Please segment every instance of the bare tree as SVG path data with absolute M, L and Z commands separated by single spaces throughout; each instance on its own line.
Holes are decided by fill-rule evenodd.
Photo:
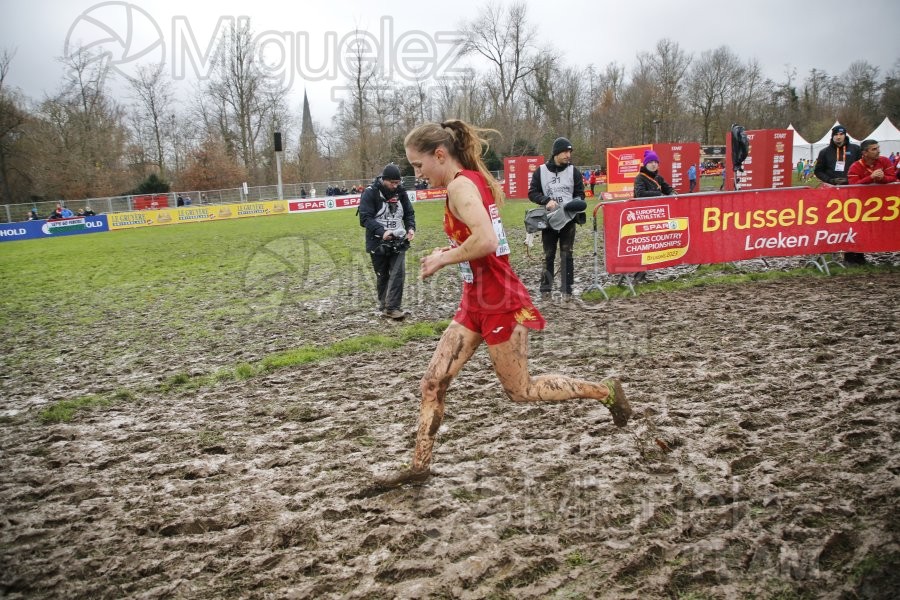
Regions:
M 483 80 L 487 77 L 470 68 L 469 76 L 451 81 L 441 81 L 436 92 L 436 102 L 435 111 L 431 119 L 437 121 L 442 121 L 448 118 L 457 118 L 476 123 L 484 123 L 489 117 L 489 94 Z
M 338 119 L 342 129 L 351 134 L 346 142 L 355 151 L 357 160 L 356 165 L 361 174 L 369 173 L 371 169 L 369 150 L 369 141 L 373 119 L 370 114 L 368 96 L 377 84 L 377 66 L 370 56 L 369 40 L 360 30 L 356 30 L 354 39 L 351 44 L 351 54 L 348 68 L 352 69 L 349 84 L 349 99 L 340 103 Z
M 24 133 L 24 129 L 27 119 L 27 114 L 20 106 L 20 101 L 12 91 L 5 84 L 15 52 L 5 49 L 0 54 L 0 191 L 4 203 L 8 204 L 13 202 L 14 193 L 11 178 L 14 168 L 13 163 L 16 156 L 20 151 L 20 141 Z
M 484 7 L 474 21 L 463 25 L 464 43 L 464 52 L 484 59 L 489 67 L 489 73 L 484 81 L 498 109 L 498 119 L 494 125 L 507 132 L 510 152 L 518 136 L 517 128 L 523 123 L 518 118 L 515 110 L 519 92 L 525 80 L 535 70 L 536 30 L 528 21 L 527 6 L 523 1 L 508 6 L 492 3 Z
M 653 102 L 656 119 L 660 120 L 663 127 L 664 137 L 673 140 L 679 137 L 679 118 L 681 114 L 680 104 L 684 90 L 684 82 L 686 74 L 691 62 L 691 57 L 683 52 L 677 42 L 667 39 L 657 41 L 655 53 L 638 53 L 638 63 L 647 67 L 647 73 L 651 76 L 655 85 Z
M 239 20 L 224 32 L 214 56 L 211 77 L 203 92 L 210 99 L 201 104 L 207 113 L 207 125 L 216 127 L 225 145 L 225 153 L 235 153 L 245 169 L 257 180 L 263 175 L 258 157 L 261 147 L 268 147 L 259 137 L 271 129 L 271 124 L 277 117 L 276 112 L 285 106 L 277 100 L 285 95 L 281 85 L 273 79 L 267 78 L 260 64 L 259 48 L 256 42 L 248 20 Z
M 66 66 L 62 90 L 41 102 L 38 111 L 38 126 L 43 148 L 33 159 L 34 180 L 39 187 L 34 193 L 60 196 L 64 198 L 99 196 L 122 192 L 133 184 L 133 177 L 124 169 L 123 160 L 127 137 L 122 108 L 111 98 L 106 89 L 109 66 L 104 58 L 83 48 L 78 48 L 60 61 Z
M 702 133 L 701 141 L 706 144 L 711 143 L 711 130 L 713 123 L 720 120 L 726 103 L 726 99 L 732 96 L 740 82 L 741 65 L 738 57 L 726 45 L 713 50 L 703 52 L 699 60 L 694 63 L 688 76 L 687 93 L 688 103 L 699 119 Z
M 153 65 L 142 65 L 138 67 L 136 77 L 127 80 L 138 102 L 137 110 L 140 117 L 138 124 L 148 132 L 152 145 L 152 154 L 161 176 L 165 174 L 164 129 L 166 124 L 165 119 L 171 112 L 171 85 L 164 73 L 164 63 Z
M 878 68 L 863 60 L 854 61 L 840 77 L 844 94 L 842 105 L 838 118 L 843 125 L 856 132 L 871 131 L 877 124 L 878 120 L 879 98 L 880 86 L 878 80 Z
M 547 147 L 553 138 L 563 135 L 571 139 L 579 149 L 579 156 L 584 156 L 585 144 L 585 116 L 588 112 L 585 84 L 586 72 L 572 67 L 561 67 L 557 58 L 548 52 L 543 52 L 538 55 L 532 75 L 525 81 L 524 89 L 533 106 L 526 105 L 526 109 L 532 108 L 534 113 L 525 115 L 525 122 L 533 122 L 542 127 L 541 147 Z
M 894 122 L 900 121 L 900 59 L 897 59 L 894 64 L 891 70 L 886 74 L 881 99 L 881 112 Z

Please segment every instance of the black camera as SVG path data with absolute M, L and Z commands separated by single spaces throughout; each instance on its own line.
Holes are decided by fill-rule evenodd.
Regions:
M 410 246 L 409 240 L 405 238 L 395 238 L 382 242 L 381 246 L 383 254 L 398 254 L 408 249 Z

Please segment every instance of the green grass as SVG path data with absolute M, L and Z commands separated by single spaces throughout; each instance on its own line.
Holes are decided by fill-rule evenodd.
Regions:
M 70 422 L 78 413 L 89 412 L 95 409 L 104 408 L 123 402 L 133 401 L 136 397 L 133 391 L 125 389 L 119 389 L 111 393 L 102 395 L 95 394 L 60 400 L 41 410 L 38 416 L 39 420 L 46 424 Z
M 582 566 L 587 563 L 587 561 L 584 556 L 581 552 L 576 551 L 571 553 L 566 556 L 566 562 L 569 566 L 574 567 Z
M 192 376 L 184 372 L 180 372 L 168 378 L 156 387 L 143 387 L 138 393 L 171 393 L 181 389 L 197 389 L 214 386 L 224 381 L 235 380 L 241 381 L 288 367 L 339 357 L 376 352 L 399 347 L 413 340 L 436 338 L 449 324 L 449 320 L 435 323 L 422 322 L 404 327 L 395 336 L 369 335 L 348 338 L 333 344 L 318 346 L 307 346 L 267 356 L 255 364 L 239 363 L 233 369 L 221 368 L 213 373 Z M 77 412 L 93 408 L 109 406 L 119 401 L 135 399 L 137 392 L 122 389 L 107 396 L 91 395 L 69 400 L 58 401 L 40 413 L 39 419 L 46 424 L 72 421 Z M 361 444 L 365 445 L 365 439 L 361 438 Z
M 59 423 L 68 422 L 72 420 L 76 413 L 90 410 L 99 407 L 109 406 L 112 402 L 107 398 L 94 395 L 90 395 L 67 400 L 61 400 L 51 405 L 39 413 L 39 419 L 45 423 Z

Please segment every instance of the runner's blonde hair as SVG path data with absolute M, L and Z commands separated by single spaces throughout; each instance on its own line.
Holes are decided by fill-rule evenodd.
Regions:
M 441 146 L 467 170 L 477 171 L 483 175 L 491 191 L 495 203 L 498 207 L 503 204 L 504 196 L 500 185 L 487 168 L 482 157 L 489 147 L 489 143 L 483 134 L 492 133 L 500 134 L 496 130 L 479 128 L 457 119 L 451 119 L 438 123 L 426 123 L 415 128 L 405 138 L 404 145 L 423 153 L 432 153 Z

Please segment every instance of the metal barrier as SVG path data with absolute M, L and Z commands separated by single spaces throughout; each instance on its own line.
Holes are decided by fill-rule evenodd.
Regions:
M 18 222 L 28 220 L 30 211 L 35 210 L 40 219 L 46 219 L 59 204 L 77 213 L 88 208 L 99 214 L 104 213 L 129 212 L 135 210 L 134 197 L 148 194 L 130 195 L 73 200 L 42 201 L 30 203 L 3 205 L 2 217 L 4 222 Z M 179 196 L 189 200 L 191 205 L 216 204 L 230 204 L 278 199 L 277 185 L 249 187 L 245 195 L 243 188 L 235 188 L 215 190 L 207 190 L 181 191 L 168 193 L 168 206 L 176 207 Z M 300 198 L 304 189 L 307 194 L 312 188 L 316 189 L 318 197 L 324 197 L 326 189 L 330 186 L 351 187 L 361 185 L 366 186 L 371 180 L 357 181 L 326 182 L 307 184 L 284 184 L 283 189 L 283 198 Z
M 72 200 L 57 200 L 3 205 L 2 218 L 5 223 L 27 221 L 31 210 L 36 210 L 39 219 L 46 219 L 59 204 L 77 213 L 88 207 L 98 214 L 105 213 L 130 212 L 135 210 L 134 198 L 144 194 Z M 245 195 L 243 187 L 215 190 L 177 191 L 168 193 L 170 207 L 176 207 L 178 196 L 188 199 L 192 205 L 203 204 L 230 204 L 278 199 L 278 185 L 273 185 L 249 187 Z M 283 185 L 283 198 L 294 199 L 309 196 L 312 189 L 316 190 L 315 197 L 324 198 L 329 187 L 352 188 L 358 186 L 366 187 L 373 178 L 350 180 L 337 180 L 303 183 L 291 183 Z M 414 188 L 415 177 L 404 177 L 404 184 L 410 190 Z M 502 172 L 494 172 L 495 178 L 502 179 Z

